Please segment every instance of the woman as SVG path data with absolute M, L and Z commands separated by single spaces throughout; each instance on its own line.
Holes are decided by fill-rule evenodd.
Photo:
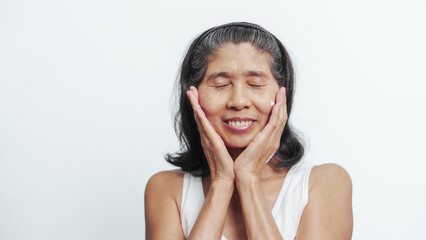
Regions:
M 183 61 L 179 80 L 180 96 L 175 128 L 180 139 L 182 148 L 179 153 L 166 155 L 166 160 L 182 169 L 157 173 L 147 183 L 145 194 L 146 239 L 328 239 L 350 239 L 352 234 L 352 187 L 350 177 L 344 169 L 332 163 L 313 167 L 299 162 L 303 155 L 303 147 L 287 121 L 290 115 L 294 89 L 293 68 L 286 49 L 276 37 L 258 25 L 247 23 L 230 23 L 207 30 L 192 43 Z

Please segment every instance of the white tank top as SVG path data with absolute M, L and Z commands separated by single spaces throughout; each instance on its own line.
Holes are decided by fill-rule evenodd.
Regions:
M 295 238 L 299 225 L 302 213 L 308 201 L 308 188 L 310 172 L 312 168 L 312 166 L 299 163 L 290 168 L 284 180 L 281 188 L 271 212 L 278 227 L 282 237 L 289 240 Z M 196 220 L 205 200 L 201 177 L 195 177 L 188 173 L 184 173 L 181 208 L 181 220 L 184 236 L 187 238 Z M 226 240 L 226 239 L 222 234 L 222 240 Z

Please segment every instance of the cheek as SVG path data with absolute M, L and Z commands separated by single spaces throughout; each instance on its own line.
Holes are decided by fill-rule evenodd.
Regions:
M 273 107 L 271 104 L 271 100 L 275 105 L 276 94 L 278 90 L 270 90 L 261 95 L 256 96 L 256 105 L 258 110 L 263 114 L 267 115 L 271 113 Z
M 219 116 L 220 112 L 220 107 L 221 105 L 218 98 L 216 98 L 208 94 L 203 94 L 201 91 L 200 93 L 199 102 L 201 107 L 211 124 L 213 124 L 214 119 Z
M 275 99 L 270 97 L 266 97 L 259 101 L 258 106 L 259 111 L 264 114 L 270 114 L 272 110 L 273 106 L 271 106 L 271 102 L 272 100 L 275 104 Z

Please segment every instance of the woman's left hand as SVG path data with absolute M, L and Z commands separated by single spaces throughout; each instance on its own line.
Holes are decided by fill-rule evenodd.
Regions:
M 276 103 L 273 107 L 271 115 L 267 124 L 256 136 L 243 152 L 239 155 L 234 164 L 234 171 L 236 175 L 236 178 L 260 178 L 260 173 L 268 160 L 278 149 L 280 145 L 280 141 L 287 119 L 287 113 L 285 92 L 285 88 L 281 87 L 277 93 L 276 98 Z

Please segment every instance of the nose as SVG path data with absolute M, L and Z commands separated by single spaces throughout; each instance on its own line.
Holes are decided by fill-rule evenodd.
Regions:
M 238 110 L 242 110 L 246 108 L 249 108 L 251 104 L 251 100 L 249 94 L 249 93 L 245 87 L 241 84 L 234 84 L 232 87 L 231 92 L 230 90 L 229 95 L 227 103 L 227 107 L 230 109 Z

